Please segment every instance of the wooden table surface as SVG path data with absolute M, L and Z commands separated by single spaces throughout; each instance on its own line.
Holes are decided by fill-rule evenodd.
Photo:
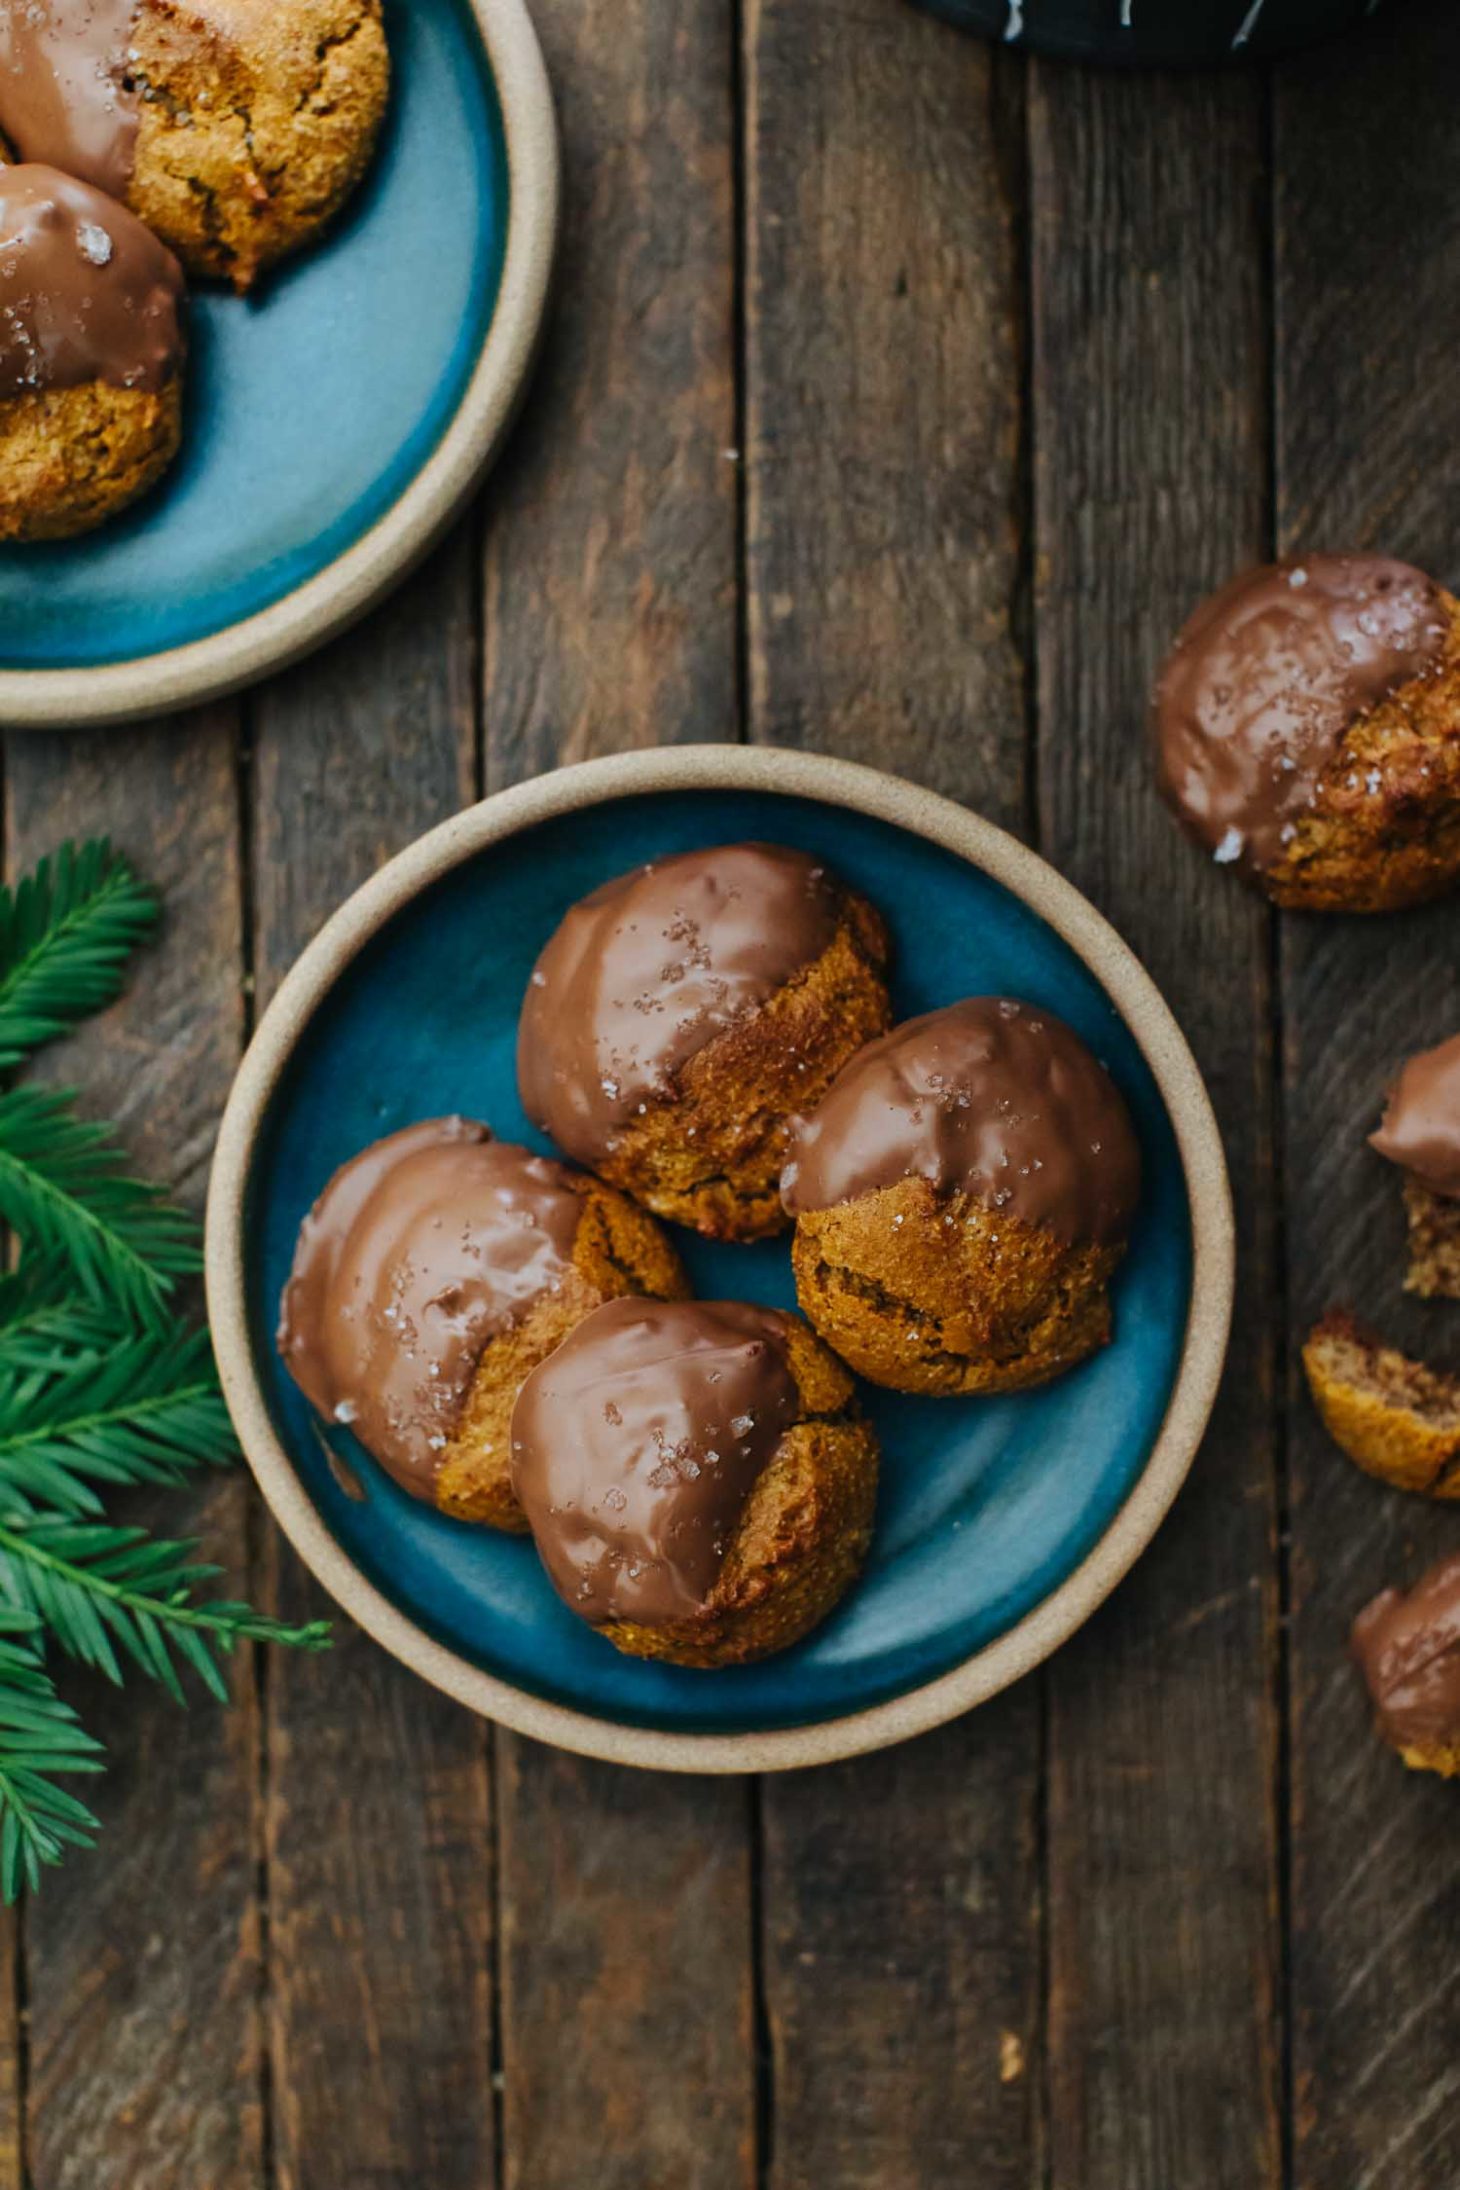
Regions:
M 217 1115 L 255 1012 L 326 914 L 391 852 L 480 793 L 591 752 L 733 735 L 848 754 L 933 785 L 1028 837 L 1094 898 L 1144 956 L 1194 1041 L 1225 1127 L 1242 1227 L 1241 1308 L 1223 1401 L 1186 1493 L 1138 1571 L 1042 1674 L 932 1738 L 846 1767 L 756 1783 L 655 1778 L 574 1761 L 477 1723 L 346 1629 L 327 1658 L 269 1655 L 238 1665 L 235 1712 L 86 1697 L 113 1746 L 101 1852 L 73 1862 L 8 1929 L 0 2011 L 0 2190 L 1125 2190 L 1451 2190 L 1460 2177 L 1460 1796 L 1380 1751 L 1343 1649 L 1347 1620 L 1375 1588 L 1457 1541 L 1457 1521 L 1362 1479 L 1322 1438 L 1298 1384 L 1295 1341 L 1332 1296 L 1453 1354 L 1455 1311 L 1401 1306 L 1398 1191 L 1361 1143 L 1394 1060 L 1460 1025 L 1460 916 L 1280 922 L 1183 842 L 1155 800 L 1141 728 L 1152 663 L 1196 595 L 1272 545 L 1373 545 L 1460 574 L 1460 30 L 1452 0 L 1406 0 L 1361 38 L 1261 74 L 1137 81 L 1028 62 L 881 0 L 535 0 L 564 121 L 568 214 L 556 311 L 532 396 L 506 459 L 455 539 L 363 631 L 242 701 L 130 733 L 8 740 L 3 810 L 12 871 L 69 833 L 107 828 L 168 893 L 168 930 L 124 1003 L 61 1059 L 147 1162 L 200 1201 Z M 238 1475 L 201 1492 L 189 1517 L 260 1598 L 293 1618 L 326 1609 Z

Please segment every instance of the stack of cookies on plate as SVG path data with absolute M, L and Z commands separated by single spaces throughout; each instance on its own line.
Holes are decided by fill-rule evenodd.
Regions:
M 1140 1155 L 1126 1105 L 1100 1061 L 1051 1013 L 1010 997 L 973 997 L 895 1025 L 887 928 L 875 905 L 805 851 L 750 842 L 683 852 L 615 878 L 570 908 L 533 967 L 519 1020 L 518 1081 L 524 1110 L 559 1152 L 550 1159 L 493 1139 L 486 1126 L 451 1117 L 409 1127 L 362 1152 L 335 1175 L 304 1224 L 283 1306 L 279 1343 L 288 1368 L 325 1423 L 345 1426 L 403 1488 L 458 1519 L 531 1532 L 548 1577 L 566 1604 L 624 1652 L 701 1668 L 745 1663 L 798 1641 L 829 1614 L 859 1572 L 873 1532 L 880 1450 L 856 1382 L 963 1403 L 1045 1384 L 1110 1341 L 1111 1287 L 1140 1197 Z M 738 1299 L 693 1300 L 669 1226 L 749 1244 L 789 1232 L 799 1315 Z

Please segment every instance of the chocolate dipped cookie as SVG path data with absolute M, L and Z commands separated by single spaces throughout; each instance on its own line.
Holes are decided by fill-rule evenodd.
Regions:
M 1443 895 L 1460 880 L 1460 607 L 1446 590 L 1413 566 L 1371 555 L 1315 555 L 1250 570 L 1201 605 L 1184 628 L 1159 676 L 1153 709 L 1160 787 L 1187 829 L 1218 863 L 1233 867 L 1286 909 L 1368 912 L 1402 908 Z
M 858 1372 L 892 1389 L 933 1394 L 1001 1393 L 1043 1384 L 1107 1343 L 1112 1330 L 1109 1282 L 1121 1259 L 1140 1190 L 1140 1155 L 1126 1105 L 1106 1072 L 1070 1029 L 1048 1013 L 1011 1000 L 984 996 L 903 1024 L 856 1055 L 798 1131 L 783 1179 L 784 1204 L 797 1221 L 792 1253 L 798 1301 L 815 1329 Z
M 678 1258 L 654 1220 L 602 1183 L 493 1137 L 484 1126 L 453 1116 L 408 1127 L 366 1150 L 335 1174 L 301 1229 L 278 1331 L 279 1351 L 297 1383 L 325 1422 L 346 1426 L 403 1489 L 457 1518 L 520 1532 L 525 1525 L 511 1488 L 509 1422 L 521 1383 L 581 1321 L 606 1301 L 631 1292 L 679 1298 L 688 1290 Z
M 43 165 L 0 166 L 0 541 L 64 539 L 91 530 L 147 493 L 165 471 L 181 445 L 185 347 L 182 273 L 171 253 L 127 210 L 88 184 Z
M 512 1420 L 513 1483 L 549 1577 L 564 1602 L 626 1654 L 704 1668 L 744 1663 L 788 1647 L 828 1616 L 861 1567 L 870 1538 L 878 1468 L 878 1442 L 856 1407 L 851 1377 L 794 1315 L 736 1303 L 623 1301 L 598 1309 L 524 1384 Z
M 763 844 L 739 844 L 668 857 L 615 879 L 571 909 L 537 961 L 521 1014 L 518 1080 L 526 1113 L 566 1153 L 654 1210 L 714 1238 L 752 1239 L 786 1228 L 777 1186 L 794 1114 L 814 1106 L 848 1057 L 889 1023 L 886 931 L 874 908 L 806 853 Z

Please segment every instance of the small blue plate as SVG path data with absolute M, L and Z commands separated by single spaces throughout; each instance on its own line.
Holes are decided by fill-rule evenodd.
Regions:
M 574 808 L 511 834 L 427 881 L 370 936 L 299 1024 L 252 1141 L 241 1232 L 249 1373 L 306 1498 L 346 1561 L 417 1628 L 509 1688 L 587 1717 L 670 1736 L 735 1736 L 824 1723 L 867 1712 L 949 1675 L 1047 1601 L 1087 1560 L 1144 1475 L 1179 1377 L 1193 1293 L 1193 1230 L 1186 1175 L 1169 1111 L 1137 1040 L 1084 960 L 1029 904 L 950 849 L 873 814 L 760 789 L 629 794 Z M 864 1577 L 830 1621 L 796 1650 L 754 1667 L 706 1675 L 623 1659 L 564 1608 L 546 1582 L 531 1544 L 449 1521 L 400 1492 L 344 1430 L 329 1440 L 368 1491 L 362 1504 L 340 1487 L 315 1420 L 276 1356 L 272 1333 L 300 1222 L 335 1168 L 372 1140 L 421 1117 L 457 1110 L 541 1148 L 519 1106 L 513 1065 L 518 1011 L 535 955 L 570 903 L 638 860 L 737 838 L 764 838 L 810 849 L 881 906 L 895 936 L 895 1008 L 905 1017 L 974 993 L 1001 992 L 1043 1004 L 1074 1026 L 1111 1068 L 1136 1117 L 1146 1164 L 1142 1209 L 1116 1289 L 1117 1339 L 1100 1357 L 1042 1392 L 995 1401 L 924 1401 L 866 1391 L 885 1454 L 876 1537 Z M 700 1294 L 795 1305 L 785 1243 L 727 1247 L 676 1234 Z
M 452 461 L 441 478 L 427 478 L 468 404 L 480 404 L 479 372 L 501 310 L 513 228 L 546 268 L 555 193 L 541 175 L 541 107 L 547 96 L 531 31 L 515 0 L 384 0 L 393 64 L 392 98 L 379 153 L 360 195 L 327 239 L 267 280 L 255 302 L 202 286 L 193 292 L 184 451 L 163 484 L 123 519 L 75 542 L 0 549 L 0 721 L 28 720 L 41 699 L 58 702 L 52 720 L 93 720 L 117 711 L 113 694 L 147 708 L 193 698 L 262 671 L 358 612 L 427 545 L 472 480 Z M 526 351 L 514 342 L 511 370 L 519 378 Z M 285 609 L 307 602 L 307 628 Z

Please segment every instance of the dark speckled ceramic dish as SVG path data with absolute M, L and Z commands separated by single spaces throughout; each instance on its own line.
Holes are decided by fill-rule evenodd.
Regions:
M 1226 1346 L 1232 1289 L 1232 1220 L 1220 1142 L 1201 1080 L 1175 1022 L 1139 963 L 1086 901 L 1032 853 L 963 809 L 863 768 L 810 756 L 712 745 L 596 761 L 502 793 L 424 837 L 357 892 L 306 951 L 269 1009 L 243 1067 L 222 1126 L 208 1213 L 208 1291 L 224 1386 L 249 1459 L 278 1520 L 337 1602 L 421 1674 L 478 1710 L 562 1746 L 637 1763 L 686 1769 L 755 1770 L 821 1761 L 902 1739 L 982 1700 L 1046 1656 L 1090 1614 L 1148 1542 L 1185 1475 L 1206 1421 Z M 979 991 L 1004 991 L 1049 1005 L 1108 1060 L 1137 1117 L 1147 1169 L 1143 1206 L 1117 1289 L 1118 1338 L 1104 1354 L 1045 1391 L 996 1401 L 920 1401 L 868 1392 L 886 1453 L 877 1533 L 866 1575 L 829 1622 L 797 1649 L 756 1667 L 706 1674 L 625 1660 L 569 1613 L 549 1589 L 530 1543 L 455 1523 L 401 1494 L 342 1429 L 329 1442 L 367 1491 L 359 1503 L 340 1484 L 322 1433 L 274 1351 L 275 1312 L 300 1221 L 337 1164 L 409 1120 L 460 1109 L 515 1139 L 534 1139 L 518 1106 L 513 1059 L 519 1003 L 537 951 L 571 901 L 636 860 L 749 835 L 813 848 L 882 906 L 895 933 L 897 1008 L 909 1014 Z M 785 1243 L 721 1247 L 681 1236 L 693 1279 L 703 1294 L 791 1302 Z
M 1281 52 L 1357 23 L 1376 12 L 1382 0 L 921 0 L 921 4 L 966 29 L 1042 52 L 1117 66 L 1206 65 Z
M 254 303 L 208 288 L 193 294 L 185 451 L 162 486 L 122 520 L 76 542 L 0 549 L 0 724 L 46 726 L 109 722 L 181 706 L 241 685 L 318 644 L 360 615 L 426 551 L 472 489 L 500 439 L 530 361 L 546 295 L 557 217 L 557 149 L 549 88 L 524 0 L 384 0 L 394 64 L 392 103 L 379 156 L 362 193 L 334 234 L 269 280 Z

